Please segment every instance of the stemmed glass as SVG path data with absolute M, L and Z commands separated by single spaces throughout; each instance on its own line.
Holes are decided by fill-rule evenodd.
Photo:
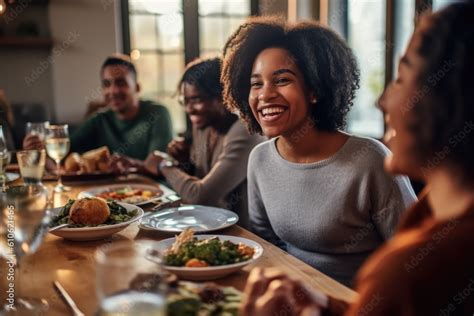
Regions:
M 0 256 L 6 259 L 8 268 L 5 272 L 5 277 L 8 281 L 6 291 L 8 296 L 5 305 L 0 306 L 0 315 L 31 315 L 35 312 L 44 311 L 48 308 L 47 300 L 22 297 L 15 294 L 19 291 L 20 279 L 21 273 L 15 273 L 19 271 L 21 259 L 27 255 L 35 252 L 41 244 L 44 236 L 48 231 L 48 226 L 52 216 L 45 210 L 48 202 L 48 192 L 44 186 L 30 184 L 22 186 L 14 186 L 7 188 L 5 192 L 0 192 Z
M 46 130 L 48 126 L 49 128 L 49 122 L 47 121 L 45 122 L 27 122 L 26 129 L 26 135 L 36 135 L 42 141 L 44 141 L 46 134 Z
M 54 191 L 60 193 L 60 192 L 69 191 L 70 187 L 64 186 L 61 180 L 60 163 L 63 158 L 65 158 L 69 151 L 70 147 L 70 143 L 67 123 L 62 125 L 49 125 L 46 129 L 46 149 L 48 156 L 52 158 L 56 162 L 57 168 L 58 181 L 56 186 L 54 187 Z
M 45 150 L 41 149 L 42 150 L 29 150 L 19 151 L 16 155 L 20 170 L 21 175 L 25 184 L 38 185 L 42 185 L 41 181 L 44 173 L 46 157 Z
M 160 255 L 154 242 L 150 241 L 141 240 L 134 242 L 125 241 L 102 246 L 96 253 L 97 271 L 96 275 L 97 279 L 96 288 L 98 297 L 100 304 L 100 308 L 97 315 L 158 315 L 156 316 L 166 315 L 166 306 L 165 295 L 166 287 L 163 277 Z
M 0 176 L 2 183 L 2 191 L 4 192 L 6 188 L 5 186 L 6 180 L 6 173 L 5 175 L 6 168 L 10 161 L 10 153 L 9 153 L 7 148 L 2 126 L 0 124 Z

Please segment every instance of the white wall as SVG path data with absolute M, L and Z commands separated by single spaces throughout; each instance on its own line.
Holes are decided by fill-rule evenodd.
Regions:
M 115 24 L 115 1 L 111 0 L 104 1 L 94 0 L 50 0 L 49 13 L 51 35 L 56 42 L 51 54 L 53 58 L 52 67 L 53 96 L 57 121 L 61 122 L 76 123 L 81 121 L 85 112 L 88 100 L 100 98 L 100 84 L 99 73 L 100 67 L 106 56 L 117 51 Z

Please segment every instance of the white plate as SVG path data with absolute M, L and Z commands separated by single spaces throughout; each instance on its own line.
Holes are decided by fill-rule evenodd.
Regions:
M 147 190 L 155 192 L 159 189 L 164 192 L 162 195 L 151 198 L 151 199 L 136 203 L 130 203 L 136 205 L 144 205 L 158 200 L 163 197 L 171 195 L 175 195 L 176 193 L 164 185 L 158 184 L 156 186 L 152 185 L 134 184 L 118 184 L 114 185 L 104 186 L 92 188 L 88 190 L 80 192 L 78 195 L 78 199 L 88 197 L 93 197 L 105 192 L 110 192 L 115 191 L 122 188 L 129 187 L 133 189 L 143 190 Z
M 229 210 L 213 207 L 194 205 L 185 205 L 183 206 L 164 209 L 157 212 L 146 215 L 140 221 L 140 228 L 148 230 L 154 230 L 167 233 L 179 233 L 188 228 L 192 228 L 196 233 L 208 232 L 220 230 L 233 225 L 238 222 L 239 218 L 237 214 Z
M 220 278 L 237 271 L 254 262 L 262 256 L 263 252 L 263 247 L 255 241 L 239 237 L 224 235 L 196 235 L 195 237 L 199 240 L 213 237 L 217 237 L 222 241 L 228 240 L 234 243 L 241 243 L 254 248 L 255 252 L 251 259 L 243 262 L 232 264 L 219 266 L 205 267 L 199 268 L 177 267 L 163 265 L 163 268 L 168 271 L 175 274 L 180 278 L 190 280 L 200 281 L 205 280 L 211 280 Z M 156 250 L 164 252 L 171 247 L 175 240 L 175 238 L 169 238 L 156 243 Z
M 68 240 L 83 241 L 97 240 L 105 238 L 110 236 L 126 228 L 130 224 L 139 219 L 143 216 L 144 212 L 141 208 L 135 205 L 119 202 L 118 203 L 129 211 L 136 210 L 138 211 L 136 216 L 125 222 L 119 223 L 117 224 L 92 227 L 69 228 L 65 227 L 51 232 L 50 233 Z M 50 210 L 54 217 L 58 214 L 62 207 L 58 207 Z
M 5 175 L 6 179 L 4 180 L 7 182 L 11 182 L 16 180 L 20 178 L 20 174 L 18 173 L 10 172 L 6 172 Z

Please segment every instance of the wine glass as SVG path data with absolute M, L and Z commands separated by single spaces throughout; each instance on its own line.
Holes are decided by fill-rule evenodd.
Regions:
M 41 149 L 42 150 L 27 150 L 16 152 L 17 159 L 19 166 L 21 175 L 25 184 L 42 184 L 41 181 L 44 173 L 46 157 L 45 150 Z
M 26 129 L 26 135 L 36 135 L 43 142 L 46 136 L 46 130 L 48 126 L 49 128 L 49 122 L 47 121 L 45 122 L 27 122 Z
M 27 255 L 34 253 L 40 245 L 44 236 L 48 231 L 49 222 L 51 221 L 51 215 L 46 209 L 48 201 L 48 190 L 42 185 L 33 185 L 28 185 L 8 187 L 5 192 L 0 192 L 0 257 L 6 259 L 8 268 L 5 272 L 6 279 L 9 280 L 6 290 L 8 294 L 5 305 L 0 306 L 0 315 L 31 315 L 35 312 L 43 311 L 47 309 L 48 305 L 46 300 L 42 299 L 21 297 L 15 293 L 20 292 L 19 286 L 20 282 L 18 281 L 21 276 L 19 272 L 21 259 Z
M 133 242 L 128 241 L 105 245 L 96 252 L 96 262 L 97 266 L 96 283 L 96 288 L 100 306 L 97 315 L 158 315 L 156 316 L 166 315 L 166 304 L 165 295 L 166 287 L 163 277 L 160 255 L 154 242 L 142 240 Z
M 46 129 L 46 149 L 48 156 L 56 162 L 57 168 L 58 181 L 56 186 L 54 187 L 54 191 L 58 193 L 71 190 L 70 188 L 63 185 L 61 180 L 60 163 L 63 158 L 65 158 L 69 151 L 70 147 L 70 142 L 68 132 L 68 127 L 67 123 L 62 125 L 49 125 Z
M 0 124 L 0 176 L 2 183 L 2 189 L 3 193 L 5 191 L 6 175 L 5 173 L 7 165 L 9 164 L 11 155 L 10 154 L 7 148 L 2 126 Z

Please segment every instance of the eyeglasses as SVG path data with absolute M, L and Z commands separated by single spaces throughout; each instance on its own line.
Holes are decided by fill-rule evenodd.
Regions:
M 182 94 L 178 99 L 179 104 L 186 107 L 189 105 L 196 109 L 200 109 L 203 108 L 204 104 L 209 98 L 205 96 L 201 96 L 197 95 L 198 96 L 184 97 Z

